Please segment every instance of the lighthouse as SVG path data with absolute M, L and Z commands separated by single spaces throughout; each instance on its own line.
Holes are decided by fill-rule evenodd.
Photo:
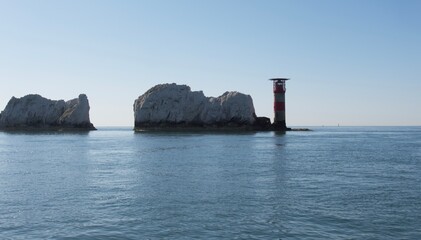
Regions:
M 286 89 L 285 82 L 290 79 L 286 78 L 271 78 L 273 79 L 268 79 L 272 81 L 273 81 L 274 103 L 274 120 L 273 127 L 277 130 L 287 130 L 286 124 L 285 109 L 285 95 Z

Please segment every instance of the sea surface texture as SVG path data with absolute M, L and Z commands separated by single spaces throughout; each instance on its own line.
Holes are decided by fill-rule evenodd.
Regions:
M 0 239 L 294 239 L 421 239 L 421 127 L 325 127 L 309 132 L 291 132 L 276 134 L 272 132 L 250 133 L 135 133 L 128 128 L 104 128 L 88 133 L 0 133 Z

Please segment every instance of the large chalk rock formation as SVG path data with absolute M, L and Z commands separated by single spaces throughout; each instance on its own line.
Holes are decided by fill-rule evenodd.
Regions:
M 252 126 L 256 120 L 255 111 L 251 96 L 236 92 L 226 92 L 222 95 L 218 97 L 205 97 L 202 91 L 191 91 L 190 87 L 185 85 L 167 84 L 160 84 L 150 89 L 134 101 L 135 129 L 154 127 L 237 127 Z
M 95 129 L 89 118 L 89 103 L 86 94 L 80 94 L 78 98 L 73 99 L 66 102 L 63 100 L 51 100 L 35 94 L 32 94 L 19 98 L 12 97 L 5 109 L 1 112 L 0 119 L 0 128 L 5 129 L 23 129 L 21 130 L 38 128 L 67 129 L 82 129 L 93 130 Z

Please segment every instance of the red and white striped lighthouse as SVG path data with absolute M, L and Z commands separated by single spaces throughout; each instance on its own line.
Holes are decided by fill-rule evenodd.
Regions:
M 274 121 L 273 126 L 277 129 L 283 130 L 287 129 L 286 125 L 285 108 L 285 95 L 286 89 L 285 82 L 290 79 L 286 78 L 271 78 L 273 79 L 268 79 L 272 81 L 273 81 L 274 103 Z

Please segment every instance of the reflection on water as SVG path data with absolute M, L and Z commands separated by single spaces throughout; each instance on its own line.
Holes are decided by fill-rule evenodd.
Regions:
M 108 128 L 86 133 L 0 133 L 0 235 L 5 238 L 122 238 L 129 239 L 148 238 L 259 238 L 268 239 L 385 238 L 420 238 L 421 199 L 421 170 L 420 166 L 421 128 L 318 128 L 311 132 L 290 132 L 279 134 L 270 132 L 241 134 L 233 133 L 179 133 L 149 132 L 135 133 L 128 128 Z

